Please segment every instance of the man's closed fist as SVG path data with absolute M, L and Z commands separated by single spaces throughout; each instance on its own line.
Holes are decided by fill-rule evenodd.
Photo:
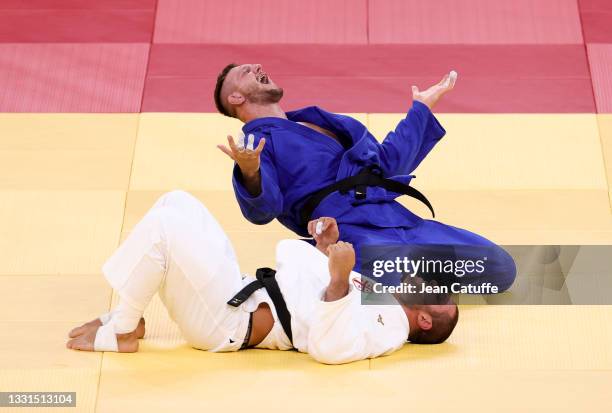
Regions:
M 355 252 L 351 243 L 340 241 L 335 244 L 330 245 L 327 249 L 327 253 L 329 258 L 329 269 L 332 280 L 340 280 L 348 282 L 349 275 L 355 265 Z

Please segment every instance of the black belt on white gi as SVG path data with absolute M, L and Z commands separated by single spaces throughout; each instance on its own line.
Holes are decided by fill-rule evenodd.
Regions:
M 334 192 L 338 191 L 342 194 L 346 194 L 350 190 L 355 189 L 355 199 L 361 200 L 366 198 L 366 193 L 367 187 L 381 187 L 387 190 L 412 197 L 424 203 L 429 209 L 435 218 L 435 213 L 431 204 L 424 194 L 409 185 L 383 177 L 380 167 L 376 165 L 372 165 L 363 169 L 356 175 L 341 180 L 319 190 L 310 196 L 301 207 L 300 216 L 301 226 L 306 227 L 314 211 L 320 203 L 328 196 Z
M 259 268 L 256 272 L 256 280 L 247 285 L 229 300 L 227 304 L 234 307 L 238 307 L 242 304 L 256 291 L 264 287 L 275 307 L 278 318 L 283 328 L 291 343 L 293 343 L 292 337 L 291 320 L 291 316 L 287 308 L 287 306 L 281 291 L 275 278 L 276 271 L 269 268 Z

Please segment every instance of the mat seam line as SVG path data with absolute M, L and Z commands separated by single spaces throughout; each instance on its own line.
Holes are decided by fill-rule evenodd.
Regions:
M 608 200 L 609 208 L 612 212 L 612 196 L 611 198 L 612 189 L 610 185 L 610 181 L 608 177 L 608 166 L 606 161 L 605 150 L 603 139 L 602 131 L 600 125 L 600 113 L 595 114 L 596 120 L 595 118 L 597 128 L 602 160 L 604 170 L 603 172 L 607 187 L 608 193 Z
M 593 73 L 589 56 L 586 38 L 585 36 L 584 23 L 582 16 L 581 10 L 579 5 L 579 1 L 577 0 L 576 3 L 577 10 L 580 24 L 583 43 L 582 42 L 584 52 L 585 54 L 588 71 L 590 82 L 593 103 L 596 115 L 598 113 L 598 109 L 597 102 L 595 96 L 595 88 L 593 82 Z
M 612 190 L 608 176 L 608 166 L 606 160 L 602 131 L 600 125 L 600 114 L 596 98 L 596 94 L 593 77 L 593 72 L 588 49 L 588 46 L 585 34 L 584 23 L 579 0 L 576 3 L 583 41 L 583 46 L 586 59 L 586 62 L 589 73 L 590 83 L 595 111 L 595 117 L 599 140 L 600 148 L 604 171 L 603 171 L 606 184 L 608 191 L 608 200 L 609 208 L 612 212 L 612 198 L 610 194 Z
M 138 113 L 140 114 L 143 113 L 143 109 L 145 97 L 146 86 L 147 80 L 149 77 L 149 71 L 150 67 L 153 44 L 156 24 L 157 15 L 158 11 L 159 0 L 155 0 L 155 6 L 151 31 L 151 36 L 148 43 L 149 47 L 143 82 L 139 109 Z M 139 121 L 140 123 L 140 116 Z
M 127 197 L 130 191 L 131 180 L 134 164 L 134 160 L 136 151 L 142 113 L 138 113 L 137 127 L 135 133 L 134 146 L 132 152 L 130 167 L 130 171 L 128 177 L 127 187 L 125 191 L 123 209 L 122 220 L 119 233 L 119 238 L 117 241 L 117 247 L 120 245 L 126 218 Z M 94 412 L 98 412 L 98 405 L 100 386 L 103 362 L 106 352 L 102 352 L 98 377 Z M 112 287 L 108 305 L 108 310 L 111 310 L 113 295 L 113 290 Z
M 155 5 L 150 41 L 148 42 L 149 48 L 143 82 L 139 111 L 137 114 L 137 125 L 135 133 L 134 141 L 126 190 L 124 195 L 123 212 L 122 219 L 117 246 L 121 245 L 120 244 L 125 224 L 127 204 L 127 199 L 131 186 L 131 180 L 133 173 L 135 155 L 137 147 L 139 133 L 140 131 L 142 111 L 144 103 L 146 84 L 151 59 L 153 42 L 158 8 L 158 0 L 156 0 Z M 98 411 L 100 396 L 100 386 L 105 352 L 103 352 L 100 359 L 100 368 L 98 374 L 98 380 L 96 390 L 96 395 L 94 407 L 94 412 Z M 111 291 L 108 308 L 110 310 L 112 305 L 113 291 L 111 287 Z

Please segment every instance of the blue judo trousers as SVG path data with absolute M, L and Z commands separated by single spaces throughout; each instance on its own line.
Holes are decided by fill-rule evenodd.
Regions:
M 245 124 L 242 129 L 245 135 L 254 134 L 256 146 L 261 138 L 266 138 L 266 144 L 261 156 L 260 174 L 262 187 L 259 196 L 252 197 L 244 186 L 240 170 L 236 164 L 233 174 L 233 187 L 243 215 L 252 223 L 265 224 L 276 218 L 285 226 L 301 236 L 309 237 L 300 215 L 301 207 L 311 194 L 340 180 L 357 174 L 365 167 L 378 166 L 385 177 L 408 185 L 414 176 L 410 175 L 446 132 L 426 105 L 416 101 L 405 118 L 379 143 L 363 124 L 351 117 L 327 112 L 315 106 L 286 113 L 288 119 L 269 117 L 256 119 Z M 360 269 L 361 249 L 368 245 L 411 244 L 434 244 L 480 246 L 487 250 L 487 271 L 482 274 L 463 277 L 460 282 L 469 284 L 489 282 L 503 291 L 509 288 L 515 279 L 516 271 L 514 260 L 507 252 L 485 238 L 471 232 L 435 221 L 420 218 L 395 200 L 400 194 L 377 187 L 368 187 L 365 198 L 356 199 L 354 191 L 346 193 L 334 192 L 321 201 L 312 214 L 311 219 L 325 216 L 334 217 L 339 225 L 340 239 L 353 244 L 357 253 L 356 270 Z M 298 122 L 307 122 L 328 130 L 338 137 L 338 141 Z

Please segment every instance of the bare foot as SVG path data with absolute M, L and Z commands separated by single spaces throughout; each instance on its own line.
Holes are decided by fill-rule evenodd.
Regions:
M 457 79 L 457 72 L 451 71 L 450 73 L 445 75 L 441 81 L 437 84 L 432 86 L 426 90 L 420 92 L 417 86 L 412 86 L 413 99 L 422 103 L 429 107 L 431 110 L 442 96 L 449 91 L 453 89 Z
M 93 329 L 75 338 L 70 340 L 66 343 L 66 347 L 70 349 L 84 351 L 94 351 L 94 345 L 97 329 L 93 330 Z M 139 343 L 138 338 L 135 332 L 124 334 L 117 334 L 118 352 L 125 353 L 130 353 L 138 351 Z
M 74 338 L 86 333 L 87 332 L 93 329 L 97 330 L 102 324 L 101 319 L 97 318 L 93 320 L 73 329 L 69 332 L 69 336 L 70 338 Z
M 134 331 L 131 333 L 135 335 L 137 339 L 141 339 L 144 337 L 145 333 L 145 319 L 143 318 L 141 318 L 138 325 Z
M 102 324 L 98 318 L 72 330 L 70 333 L 71 340 L 66 343 L 66 348 L 83 351 L 94 351 L 94 344 L 97 331 Z M 139 344 L 138 340 L 144 337 L 145 333 L 145 322 L 144 318 L 141 318 L 138 325 L 134 331 L 126 334 L 117 334 L 118 350 L 120 352 L 128 353 L 138 351 Z
M 99 318 L 93 320 L 73 329 L 69 333 L 69 338 L 75 338 L 92 330 L 96 331 L 102 324 Z M 145 322 L 144 318 L 141 318 L 138 325 L 133 333 L 140 339 L 144 337 L 145 331 Z

